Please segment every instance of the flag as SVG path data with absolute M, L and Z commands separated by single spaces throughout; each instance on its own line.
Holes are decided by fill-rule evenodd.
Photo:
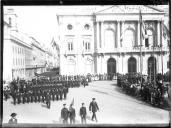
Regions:
M 169 31 L 165 24 L 163 23 L 165 22 L 162 22 L 162 26 L 163 34 L 164 39 L 170 40 L 169 39 Z
M 74 97 L 73 99 L 70 105 L 74 105 Z
M 124 23 L 123 21 L 122 28 L 122 32 L 120 37 L 120 41 L 122 42 L 123 40 L 125 27 Z M 123 43 L 121 43 L 121 44 L 122 44 Z
M 143 21 L 142 22 L 142 17 L 141 10 L 139 10 L 139 21 L 141 25 L 140 28 L 141 26 L 141 31 L 143 32 L 141 32 L 143 40 L 147 38 L 148 38 L 147 31 L 145 27 L 145 25 Z

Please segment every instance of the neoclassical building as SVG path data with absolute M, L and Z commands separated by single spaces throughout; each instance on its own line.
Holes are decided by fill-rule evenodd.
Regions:
M 119 73 L 123 74 L 133 72 L 139 73 L 142 64 L 142 73 L 147 75 L 148 74 L 155 71 L 157 73 L 166 73 L 169 69 L 168 63 L 169 61 L 169 49 L 167 41 L 163 36 L 163 30 L 162 23 L 165 17 L 165 12 L 156 8 L 149 6 L 137 5 L 139 6 L 121 5 L 115 5 L 111 6 L 86 7 L 84 6 L 81 13 L 79 6 L 75 11 L 73 6 L 71 13 L 70 11 L 57 14 L 57 22 L 59 33 L 58 37 L 59 41 L 60 49 L 60 66 L 61 74 L 85 74 L 89 73 L 93 74 L 100 73 Z M 140 33 L 141 28 L 140 21 L 140 9 L 144 26 L 146 30 L 146 35 L 141 38 Z

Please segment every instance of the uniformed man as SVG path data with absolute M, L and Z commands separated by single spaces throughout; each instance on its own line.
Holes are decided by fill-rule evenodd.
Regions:
M 70 124 L 75 124 L 75 118 L 76 114 L 75 113 L 75 109 L 73 108 L 73 104 L 71 104 L 69 110 L 69 112 Z
M 60 87 L 58 91 L 59 92 L 60 100 L 62 100 L 63 89 Z
M 66 109 L 66 104 L 63 104 L 63 107 L 61 111 L 61 117 L 63 120 L 63 124 L 68 124 L 68 117 L 69 113 L 67 107 Z
M 67 88 L 65 86 L 63 89 L 64 99 L 66 99 L 67 95 Z
M 94 117 L 97 123 L 97 119 L 96 114 L 97 110 L 99 110 L 99 108 L 96 101 L 95 102 L 95 98 L 92 98 L 92 102 L 90 102 L 89 108 L 90 109 L 88 110 L 93 112 L 92 119 L 90 120 L 94 121 Z
M 86 114 L 87 116 L 86 107 L 85 108 L 84 103 L 82 103 L 82 107 L 80 109 L 81 122 L 82 124 L 85 123 L 86 125 Z
M 51 104 L 50 99 L 50 95 L 48 91 L 46 94 L 46 100 L 47 108 L 51 109 L 50 108 L 50 102 Z

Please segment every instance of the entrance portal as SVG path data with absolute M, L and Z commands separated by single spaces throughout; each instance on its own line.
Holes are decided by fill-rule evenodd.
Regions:
M 112 78 L 113 76 L 116 72 L 116 60 L 114 58 L 110 58 L 107 62 L 107 70 L 108 76 L 109 74 Z

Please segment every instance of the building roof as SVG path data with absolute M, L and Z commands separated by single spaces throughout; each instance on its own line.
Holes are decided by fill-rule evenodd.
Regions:
M 23 33 L 18 32 L 14 31 L 13 32 L 12 30 L 10 35 L 11 39 L 21 44 L 22 45 L 26 46 L 30 48 L 31 48 L 31 40 L 28 36 Z
M 57 15 L 62 15 L 60 16 L 65 15 L 63 16 L 68 15 L 85 15 L 102 14 L 106 14 L 106 13 L 110 14 L 113 13 L 111 14 L 122 13 L 139 13 L 139 9 L 141 9 L 141 13 L 165 13 L 164 10 L 157 8 L 153 6 L 145 5 L 112 5 L 114 6 L 108 5 L 102 5 L 104 6 L 100 5 L 102 6 L 62 6 L 57 8 Z
M 128 13 L 139 13 L 139 10 L 141 10 L 141 13 L 164 13 L 164 11 L 154 7 L 145 5 L 114 5 L 110 7 L 105 9 L 95 13 L 98 14 L 107 14 L 105 13 L 109 14 L 122 13 L 130 14 Z

